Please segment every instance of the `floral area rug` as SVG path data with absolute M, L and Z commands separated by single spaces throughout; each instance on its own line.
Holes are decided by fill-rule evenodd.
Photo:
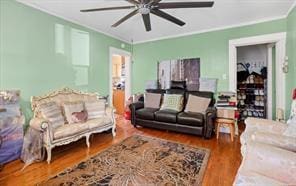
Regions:
M 111 146 L 106 150 L 72 167 L 67 169 L 61 173 L 38 185 L 90 185 L 105 186 L 109 185 L 128 186 L 173 185 L 201 185 L 202 180 L 209 156 L 210 152 L 208 149 L 193 147 L 177 143 L 156 138 L 141 136 L 131 136 L 118 144 Z

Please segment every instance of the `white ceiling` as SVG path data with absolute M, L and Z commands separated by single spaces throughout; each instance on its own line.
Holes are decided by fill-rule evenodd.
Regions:
M 81 13 L 80 9 L 132 5 L 123 0 L 18 0 L 18 1 L 51 14 L 107 34 L 125 41 L 137 43 L 152 40 L 190 34 L 234 26 L 242 25 L 285 17 L 295 2 L 296 0 L 215 0 L 214 8 L 179 9 L 163 10 L 186 22 L 185 26 L 181 27 L 151 14 L 151 19 L 152 31 L 146 33 L 142 19 L 139 13 L 116 28 L 111 27 L 111 25 L 133 10 L 115 10 L 100 12 Z M 172 2 L 176 0 L 164 0 L 161 2 Z M 182 2 L 184 0 L 178 0 Z M 185 0 L 189 1 L 193 0 Z

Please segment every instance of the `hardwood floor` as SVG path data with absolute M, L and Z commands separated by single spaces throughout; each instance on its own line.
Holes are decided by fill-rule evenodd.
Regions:
M 92 156 L 114 144 L 118 143 L 122 140 L 132 135 L 137 134 L 151 136 L 161 138 L 178 142 L 194 146 L 207 148 L 211 150 L 211 153 L 203 181 L 203 185 L 208 186 L 224 186 L 232 185 L 235 176 L 241 161 L 239 137 L 235 137 L 234 142 L 231 142 L 229 134 L 221 134 L 218 140 L 214 137 L 209 140 L 206 140 L 200 137 L 186 134 L 177 133 L 145 128 L 135 128 L 127 121 L 122 118 L 117 118 L 117 136 L 113 139 L 111 133 L 96 134 L 91 137 L 91 147 L 88 149 L 85 143 L 85 138 L 71 144 L 55 148 L 53 151 L 52 162 L 49 166 L 45 161 L 39 163 L 35 163 L 26 168 L 24 171 L 20 171 L 24 164 L 19 160 L 14 161 L 5 165 L 2 171 L 0 171 L 0 185 L 12 185 L 16 186 L 25 185 L 34 185 L 39 182 L 45 180 L 49 177 L 57 174 L 66 168 L 76 164 L 79 162 Z

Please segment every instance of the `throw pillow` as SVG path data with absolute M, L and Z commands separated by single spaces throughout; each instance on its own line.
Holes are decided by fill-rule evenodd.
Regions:
M 84 110 L 80 112 L 76 112 L 72 113 L 72 121 L 76 122 L 74 123 L 82 122 L 86 122 L 87 120 L 87 112 Z
M 145 93 L 144 96 L 144 107 L 147 108 L 154 108 L 159 109 L 160 105 L 161 98 L 161 94 L 153 93 Z
M 182 111 L 183 107 L 183 102 L 184 100 L 183 95 L 177 94 L 164 94 L 163 104 L 162 105 L 160 110 L 171 110 L 179 112 Z
M 39 109 L 41 114 L 43 118 L 49 121 L 51 125 L 54 129 L 64 125 L 65 122 L 64 117 L 62 114 L 61 108 L 54 102 L 50 102 L 48 103 L 44 103 L 40 105 L 39 104 Z
M 93 119 L 103 117 L 105 114 L 106 105 L 106 101 L 104 100 L 96 100 L 98 101 L 89 102 L 85 102 L 85 108 L 86 110 L 88 115 L 88 119 Z
M 83 102 L 65 102 L 63 105 L 65 116 L 68 123 L 69 124 L 75 123 L 75 122 L 72 117 L 72 113 L 79 112 L 83 111 L 84 109 Z
M 211 101 L 211 99 L 202 97 L 196 96 L 190 94 L 189 96 L 185 110 L 185 112 L 192 112 L 201 113 L 205 113 Z

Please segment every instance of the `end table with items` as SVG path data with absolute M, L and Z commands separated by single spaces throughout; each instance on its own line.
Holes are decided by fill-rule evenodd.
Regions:
M 229 128 L 231 139 L 232 142 L 234 139 L 235 134 L 238 134 L 237 123 L 236 114 L 237 110 L 238 109 L 234 107 L 232 108 L 221 108 L 217 107 L 217 117 L 215 122 L 216 124 L 216 135 L 217 139 L 219 138 L 219 134 L 222 127 L 224 127 Z

